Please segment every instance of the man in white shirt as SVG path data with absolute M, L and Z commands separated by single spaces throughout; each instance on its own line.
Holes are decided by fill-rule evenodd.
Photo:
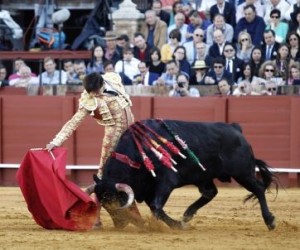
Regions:
M 206 38 L 206 44 L 210 46 L 213 44 L 213 34 L 214 30 L 219 29 L 223 30 L 223 33 L 227 42 L 232 42 L 233 37 L 234 33 L 233 27 L 225 22 L 224 16 L 220 14 L 216 14 L 214 17 L 213 22 L 207 29 Z
M 266 4 L 266 9 L 264 19 L 265 23 L 268 24 L 270 23 L 270 14 L 271 10 L 276 9 L 280 10 L 282 14 L 281 16 L 281 20 L 282 20 L 286 17 L 285 16 L 284 14 L 289 11 L 290 5 L 284 0 L 270 0 L 270 3 L 268 4 Z
M 204 31 L 200 28 L 196 28 L 194 32 L 193 33 L 193 40 L 185 43 L 182 45 L 185 47 L 186 51 L 186 57 L 189 63 L 191 64 L 195 61 L 197 52 L 195 47 L 196 43 L 201 42 L 203 42 L 204 38 Z
M 168 43 L 169 41 L 169 36 L 170 32 L 174 29 L 176 29 L 180 30 L 181 35 L 181 43 L 182 45 L 185 41 L 186 43 L 186 37 L 187 29 L 188 25 L 186 24 L 185 23 L 185 18 L 184 14 L 179 12 L 179 13 L 176 14 L 174 18 L 176 23 L 168 27 Z
M 129 47 L 123 49 L 123 60 L 120 60 L 116 63 L 115 68 L 115 72 L 120 73 L 122 72 L 132 80 L 134 79 L 134 76 L 140 73 L 138 69 L 138 65 L 140 61 L 141 60 L 139 60 L 133 56 L 133 49 Z
M 44 64 L 45 72 L 42 73 L 39 77 L 40 80 L 42 85 L 46 84 L 47 86 L 48 84 L 53 85 L 62 84 L 66 84 L 67 80 L 67 74 L 64 70 L 58 71 L 60 70 L 56 70 L 56 64 L 54 60 L 50 57 L 46 57 L 44 60 Z

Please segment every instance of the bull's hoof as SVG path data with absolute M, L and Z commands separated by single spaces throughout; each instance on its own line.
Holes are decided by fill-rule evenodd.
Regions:
M 272 221 L 268 223 L 267 222 L 267 226 L 270 231 L 275 229 L 276 225 L 276 221 L 274 216 L 272 216 Z
M 191 214 L 190 216 L 184 215 L 182 220 L 184 224 L 185 223 L 186 223 L 192 220 L 193 216 Z
M 173 221 L 171 226 L 169 226 L 173 229 L 181 230 L 187 228 L 185 227 L 186 225 L 184 222 L 180 221 Z

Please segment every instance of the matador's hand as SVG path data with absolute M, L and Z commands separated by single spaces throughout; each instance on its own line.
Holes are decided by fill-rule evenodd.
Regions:
M 46 145 L 46 149 L 49 151 L 53 150 L 53 149 L 57 146 L 51 143 L 50 143 Z

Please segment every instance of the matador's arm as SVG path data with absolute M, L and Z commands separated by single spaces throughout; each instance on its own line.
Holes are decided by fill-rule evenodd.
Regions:
M 84 119 L 89 113 L 86 109 L 81 107 L 78 110 L 68 122 L 64 125 L 60 131 L 50 143 L 56 146 L 61 146 L 65 140 L 67 140 L 77 128 L 81 123 Z

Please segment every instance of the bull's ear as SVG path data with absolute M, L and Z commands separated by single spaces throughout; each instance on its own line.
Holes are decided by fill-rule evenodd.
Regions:
M 98 184 L 101 183 L 101 179 L 95 174 L 93 176 L 94 181 Z

